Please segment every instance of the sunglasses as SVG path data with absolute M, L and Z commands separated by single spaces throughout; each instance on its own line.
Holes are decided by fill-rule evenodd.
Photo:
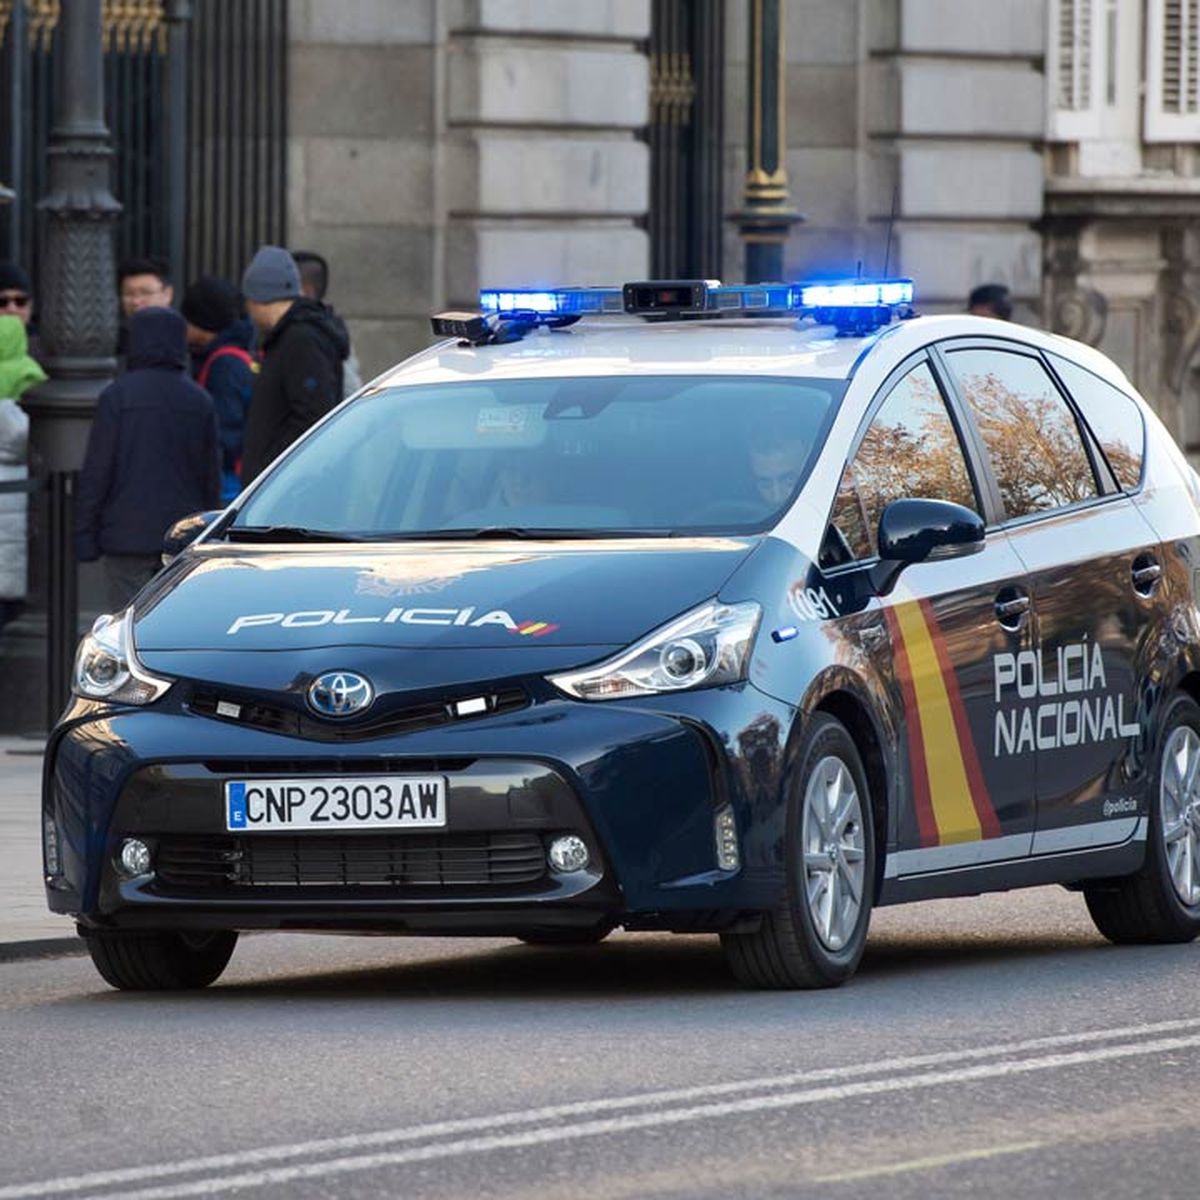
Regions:
M 30 303 L 31 298 L 28 294 L 22 293 L 7 293 L 0 296 L 0 309 L 13 308 L 22 308 L 26 306 Z

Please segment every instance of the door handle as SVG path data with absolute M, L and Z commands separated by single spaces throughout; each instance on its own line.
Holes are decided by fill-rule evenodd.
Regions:
M 998 621 L 1005 628 L 1011 631 L 1019 628 L 1031 605 L 1030 597 L 1012 588 L 1006 588 L 997 595 L 994 606 Z
M 1162 574 L 1162 567 L 1151 555 L 1146 554 L 1137 556 L 1132 565 L 1131 574 L 1134 590 L 1140 595 L 1148 597 L 1155 591 Z

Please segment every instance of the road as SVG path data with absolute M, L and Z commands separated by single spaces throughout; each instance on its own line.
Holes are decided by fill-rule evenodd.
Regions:
M 1200 946 L 1114 949 L 1094 934 L 1080 898 L 1054 888 L 878 911 L 861 974 L 841 991 L 751 994 L 729 985 L 715 938 L 619 934 L 588 950 L 535 949 L 498 941 L 401 940 L 262 935 L 243 939 L 222 982 L 205 993 L 151 998 L 107 990 L 84 957 L 0 964 L 0 1200 L 45 1196 L 462 1197 L 478 1198 L 862 1196 L 1118 1196 L 1195 1197 L 1200 1160 Z

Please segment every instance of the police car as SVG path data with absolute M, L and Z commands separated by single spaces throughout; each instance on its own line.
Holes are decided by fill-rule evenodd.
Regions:
M 874 906 L 1053 882 L 1082 891 L 1099 931 L 1115 942 L 1184 942 L 1200 932 L 1200 481 L 1117 367 L 1086 345 L 974 316 L 913 317 L 910 280 L 858 281 L 734 288 L 697 280 L 482 295 L 480 311 L 434 319 L 446 339 L 385 374 L 307 433 L 229 508 L 173 530 L 172 547 L 201 531 L 121 614 L 101 618 L 78 650 L 72 702 L 47 745 L 43 810 L 48 905 L 75 918 L 101 975 L 117 988 L 201 987 L 220 975 L 242 929 L 490 935 L 561 944 L 596 942 L 614 928 L 718 933 L 734 977 L 752 987 L 836 986 L 856 970 Z

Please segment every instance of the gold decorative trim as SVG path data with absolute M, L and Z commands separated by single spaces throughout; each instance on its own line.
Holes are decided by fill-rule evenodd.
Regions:
M 0 47 L 4 45 L 7 28 L 14 5 L 14 0 L 0 0 Z
M 161 54 L 166 54 L 166 26 L 163 0 L 103 0 L 103 46 L 106 53 L 142 53 L 153 50 Z
M 688 55 L 681 53 L 652 54 L 650 62 L 650 101 L 654 124 L 689 125 L 696 90 L 690 68 L 691 64 Z
M 60 18 L 60 0 L 26 0 L 28 12 L 28 34 L 30 50 L 49 52 L 55 30 Z

